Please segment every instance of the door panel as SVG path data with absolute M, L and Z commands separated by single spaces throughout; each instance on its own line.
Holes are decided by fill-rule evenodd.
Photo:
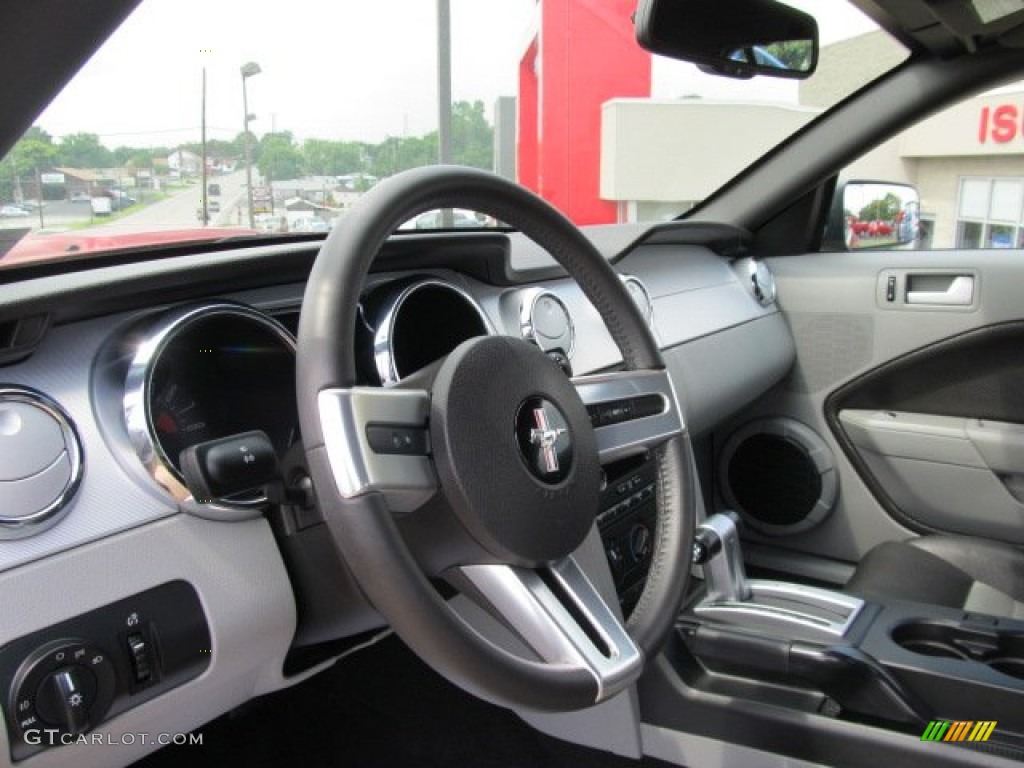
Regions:
M 767 396 L 715 433 L 717 452 L 746 425 L 761 419 L 793 418 L 821 437 L 833 457 L 839 491 L 829 513 L 814 527 L 771 535 L 748 528 L 745 537 L 764 546 L 854 563 L 878 543 L 938 529 L 1024 541 L 1024 469 L 1024 253 L 1015 251 L 872 251 L 780 257 L 768 260 L 776 279 L 779 304 L 793 336 L 798 360 L 789 376 Z M 899 413 L 903 434 L 884 433 L 881 412 Z M 721 507 L 728 476 L 721 468 L 716 479 Z M 957 418 L 959 427 L 929 417 Z M 965 435 L 950 437 L 943 428 Z
M 1021 502 L 1024 489 L 1024 426 L 976 419 L 889 411 L 867 411 L 851 409 L 838 412 L 839 425 L 866 469 L 900 514 L 926 528 L 1024 543 L 1024 506 Z

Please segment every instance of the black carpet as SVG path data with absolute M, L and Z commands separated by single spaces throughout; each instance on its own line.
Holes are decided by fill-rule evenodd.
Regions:
M 202 746 L 167 747 L 137 764 L 140 768 L 161 768 L 184 765 L 194 768 L 234 765 L 256 768 L 263 766 L 283 766 L 367 768 L 394 767 L 452 768 L 462 766 L 493 768 L 671 768 L 665 763 L 649 759 L 636 761 L 569 744 L 538 733 L 508 711 L 480 701 L 454 687 L 423 664 L 399 641 L 393 637 L 340 662 L 330 669 L 293 688 L 264 697 L 240 711 L 204 726 Z

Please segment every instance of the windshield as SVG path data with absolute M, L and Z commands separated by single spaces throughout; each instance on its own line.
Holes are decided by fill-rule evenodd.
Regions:
M 637 0 L 381 0 L 371 3 L 294 1 L 272 8 L 246 1 L 144 0 L 0 163 L 0 255 L 0 267 L 180 241 L 329 232 L 358 197 L 380 180 L 406 168 L 445 161 L 493 170 L 537 192 L 579 225 L 670 219 L 683 213 L 825 109 L 904 59 L 906 52 L 853 7 L 833 0 L 791 3 L 817 16 L 823 46 L 817 74 L 808 80 L 731 80 L 701 73 L 695 66 L 651 56 L 636 45 L 630 18 Z M 498 227 L 502 224 L 475 211 L 425 212 L 402 225 L 401 229 Z M 876 35 L 871 57 L 844 58 L 844 40 Z

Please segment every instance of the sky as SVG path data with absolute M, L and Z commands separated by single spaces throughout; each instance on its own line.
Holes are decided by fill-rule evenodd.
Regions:
M 36 122 L 56 137 L 80 131 L 96 133 L 107 146 L 171 146 L 199 139 L 203 69 L 207 79 L 207 137 L 230 140 L 243 129 L 241 66 L 252 60 L 263 70 L 247 80 L 249 111 L 257 117 L 250 127 L 259 135 L 271 130 L 291 130 L 299 140 L 312 137 L 377 142 L 389 136 L 420 135 L 437 128 L 436 3 L 432 0 L 285 0 L 145 0 Z M 482 100 L 489 114 L 497 96 L 515 96 L 518 62 L 535 27 L 536 0 L 451 0 L 453 99 Z M 695 93 L 705 97 L 795 101 L 796 83 L 762 78 L 741 83 L 699 74 L 692 65 L 655 60 L 652 95 L 673 98 Z M 838 0 L 793 0 L 792 5 L 821 7 L 819 22 L 824 43 L 871 30 L 870 22 Z

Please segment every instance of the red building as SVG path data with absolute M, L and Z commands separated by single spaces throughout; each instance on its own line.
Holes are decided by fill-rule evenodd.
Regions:
M 629 19 L 636 7 L 636 0 L 538 0 L 536 34 L 529 42 L 519 66 L 517 165 L 518 181 L 543 197 L 580 225 L 616 222 L 617 203 L 600 199 L 601 104 L 614 97 L 649 97 L 651 90 L 651 56 L 636 44 Z

